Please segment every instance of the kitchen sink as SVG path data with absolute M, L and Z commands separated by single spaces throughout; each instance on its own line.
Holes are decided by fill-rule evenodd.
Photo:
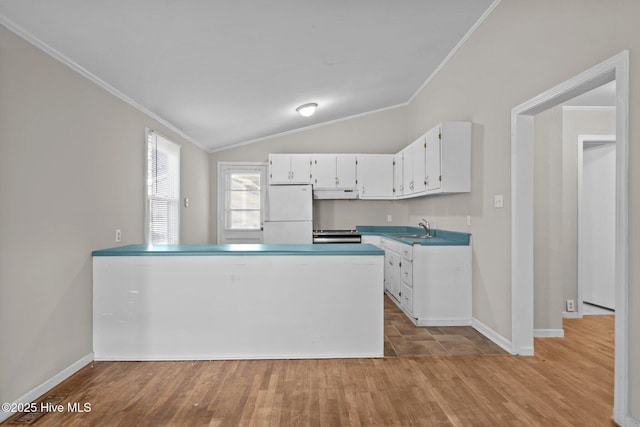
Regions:
M 434 236 L 427 236 L 423 234 L 394 234 L 393 236 L 400 238 L 417 238 L 424 239 L 431 238 Z

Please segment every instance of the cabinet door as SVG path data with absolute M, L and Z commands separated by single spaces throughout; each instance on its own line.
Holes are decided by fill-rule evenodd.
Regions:
M 413 314 L 413 289 L 403 284 L 402 287 L 401 296 L 400 300 L 402 308 L 408 313 Z
M 425 172 L 426 188 L 427 192 L 435 191 L 441 188 L 441 127 L 435 127 L 426 133 L 426 155 L 425 164 L 426 174 Z
M 311 174 L 310 155 L 300 154 L 290 154 L 290 165 L 291 177 L 288 183 L 293 184 L 309 184 L 311 180 L 310 176 Z
M 404 186 L 403 183 L 403 156 L 401 152 L 394 155 L 394 180 L 393 178 L 394 186 L 394 197 L 398 197 L 403 195 Z
M 358 163 L 357 168 L 359 198 L 364 199 L 392 199 L 394 194 L 394 181 L 393 177 L 394 171 L 394 155 L 388 154 L 363 154 L 357 156 Z
M 450 193 L 471 192 L 471 135 L 472 127 L 470 122 L 442 122 L 441 127 L 440 150 L 440 173 L 441 179 L 439 192 Z
M 269 154 L 269 184 L 290 184 L 290 160 L 291 156 L 287 154 Z
M 336 155 L 332 154 L 315 154 L 311 156 L 311 166 L 312 184 L 314 185 L 314 189 L 335 189 L 337 177 L 336 170 Z
M 411 144 L 401 151 L 403 159 L 402 161 L 403 167 L 403 195 L 411 195 L 414 191 L 413 168 L 412 149 Z
M 356 188 L 356 154 L 338 154 L 335 159 L 336 171 L 336 187 L 340 189 L 352 189 Z
M 426 137 L 422 136 L 412 143 L 411 145 L 413 168 L 413 193 L 422 193 L 426 191 Z

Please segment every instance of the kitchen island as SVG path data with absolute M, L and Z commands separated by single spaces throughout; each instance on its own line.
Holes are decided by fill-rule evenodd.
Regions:
M 370 244 L 301 245 L 180 245 L 158 246 L 134 245 L 93 251 L 93 334 L 94 356 L 96 360 L 180 360 L 302 358 L 383 357 L 383 251 Z

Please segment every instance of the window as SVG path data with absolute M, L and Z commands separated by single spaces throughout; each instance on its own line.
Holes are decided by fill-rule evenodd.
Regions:
M 226 174 L 225 203 L 225 228 L 228 230 L 258 230 L 261 226 L 261 174 L 256 171 L 235 171 L 231 170 Z
M 180 146 L 172 142 L 153 131 L 147 131 L 147 170 L 146 191 L 147 195 L 146 206 L 146 228 L 145 232 L 147 244 L 179 244 L 179 233 L 180 225 L 179 221 L 180 201 Z
M 260 243 L 262 239 L 262 228 L 264 204 L 266 187 L 266 163 L 241 163 L 223 162 L 218 165 L 219 170 L 218 179 L 218 243 Z

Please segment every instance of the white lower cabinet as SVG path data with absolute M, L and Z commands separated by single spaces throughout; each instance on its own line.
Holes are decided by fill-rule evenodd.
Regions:
M 384 284 L 386 292 L 395 298 L 399 300 L 401 291 L 401 258 L 400 254 L 391 250 L 385 249 Z
M 471 264 L 471 246 L 412 246 L 389 239 L 382 238 L 381 242 L 385 253 L 385 291 L 418 326 L 459 326 L 471 324 L 472 313 Z

